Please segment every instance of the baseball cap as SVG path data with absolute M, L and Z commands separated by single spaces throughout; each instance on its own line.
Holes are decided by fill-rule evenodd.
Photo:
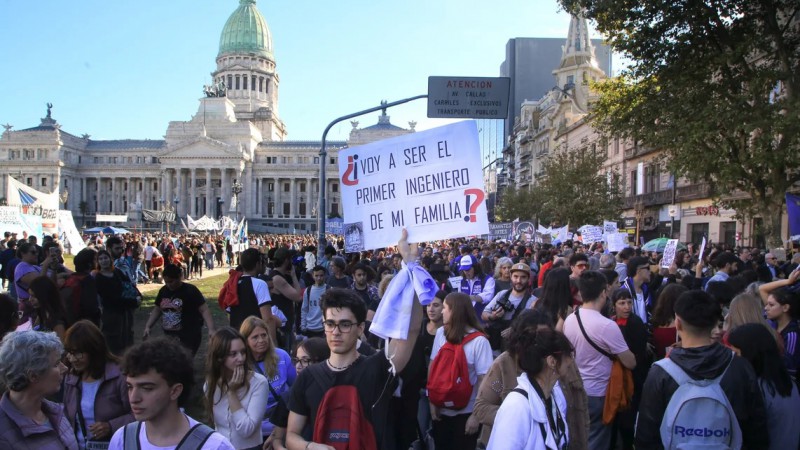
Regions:
M 462 257 L 460 260 L 459 266 L 459 270 L 468 270 L 472 268 L 474 263 L 473 259 L 472 257 L 467 255 L 467 256 Z
M 522 263 L 517 263 L 512 266 L 510 270 L 510 274 L 516 271 L 521 271 L 526 273 L 530 276 L 531 275 L 531 271 L 530 267 L 526 264 Z

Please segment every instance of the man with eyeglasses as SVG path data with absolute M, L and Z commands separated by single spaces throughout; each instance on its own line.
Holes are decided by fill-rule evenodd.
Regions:
M 408 362 L 421 327 L 422 309 L 418 301 L 414 300 L 407 340 L 389 340 L 387 351 L 368 356 L 359 355 L 356 344 L 365 331 L 367 307 L 362 299 L 350 289 L 332 288 L 323 295 L 321 304 L 324 316 L 323 324 L 328 346 L 331 352 L 330 357 L 324 362 L 310 366 L 299 374 L 291 390 L 290 413 L 287 430 L 287 448 L 292 449 L 331 449 L 328 445 L 311 442 L 319 407 L 327 391 L 334 386 L 355 386 L 361 405 L 362 415 L 359 422 L 371 425 L 378 448 L 394 448 L 393 424 L 389 421 L 389 402 L 396 387 L 389 369 L 394 366 L 395 373 L 402 373 Z M 410 247 L 405 231 L 398 245 L 403 261 L 410 263 L 416 260 L 416 248 Z
M 650 263 L 649 258 L 641 256 L 632 257 L 628 262 L 627 269 L 628 276 L 620 286 L 630 291 L 633 302 L 633 313 L 640 317 L 645 324 L 649 324 L 653 305 L 653 292 L 656 287 L 650 286 L 651 276 Z
M 773 281 L 785 278 L 785 275 L 781 269 L 778 265 L 778 260 L 777 256 L 773 253 L 766 253 L 764 261 L 764 265 L 761 266 L 759 270 L 760 277 L 765 281 Z

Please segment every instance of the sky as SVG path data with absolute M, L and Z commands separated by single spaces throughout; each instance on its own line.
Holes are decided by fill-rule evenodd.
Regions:
M 203 85 L 211 83 L 210 74 L 215 69 L 220 33 L 228 17 L 238 7 L 238 0 L 141 0 L 133 2 L 41 0 L 34 2 L 0 0 L 0 72 L 6 73 L 0 98 L 0 123 L 19 129 L 37 126 L 46 113 L 46 103 L 53 103 L 52 115 L 66 131 L 79 136 L 87 132 L 94 139 L 163 139 L 169 122 L 190 120 L 197 110 Z M 288 129 L 287 140 L 319 140 L 326 125 L 338 117 L 378 105 L 382 99 L 392 101 L 427 93 L 427 76 L 499 76 L 499 67 L 504 58 L 506 41 L 516 37 L 566 37 L 570 18 L 554 0 L 498 0 L 490 3 L 472 0 L 406 0 L 398 3 L 384 0 L 259 0 L 257 4 L 271 31 L 278 75 L 280 80 L 278 113 Z M 427 119 L 424 99 L 388 110 L 393 124 L 408 128 L 408 121 L 417 121 L 417 131 L 449 123 L 446 119 Z M 328 139 L 345 141 L 352 127 L 348 120 L 332 129 Z M 377 112 L 358 119 L 361 127 L 377 123 Z M 593 31 L 591 38 L 602 37 Z

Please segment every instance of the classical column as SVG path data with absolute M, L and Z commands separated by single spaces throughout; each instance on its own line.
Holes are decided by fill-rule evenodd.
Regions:
M 176 206 L 176 212 L 180 218 L 184 215 L 183 213 L 186 209 L 186 200 L 182 194 L 186 191 L 184 179 L 182 172 L 182 169 L 178 168 L 176 171 L 178 190 L 176 197 L 179 200 Z
M 188 200 L 190 207 L 186 210 L 191 212 L 192 216 L 197 217 L 198 215 L 197 202 L 196 197 L 197 199 L 197 183 L 196 168 L 190 168 L 190 185 L 188 191 L 189 198 Z
M 231 193 L 229 168 L 221 168 L 221 187 L 220 196 L 223 201 L 223 205 L 222 214 L 228 216 L 231 208 Z
M 205 201 L 206 209 L 206 214 L 210 217 L 214 218 L 215 214 L 212 184 L 211 169 L 206 167 L 206 203 Z
M 309 177 L 306 181 L 306 192 L 307 196 L 306 205 L 306 218 L 312 218 L 313 216 L 311 211 L 315 207 L 316 203 L 314 202 L 313 185 L 313 179 Z
M 255 185 L 253 175 L 253 169 L 252 162 L 247 162 L 244 175 L 245 181 L 243 184 L 245 190 L 244 195 L 246 202 L 241 210 L 244 211 L 245 217 L 251 216 L 254 214 L 253 209 L 255 194 Z
M 281 179 L 277 176 L 274 180 L 275 196 L 275 211 L 276 217 L 280 217 L 283 215 L 282 194 L 282 190 Z
M 116 205 L 115 197 L 116 193 L 116 187 L 114 182 L 115 178 L 113 176 L 109 178 L 109 187 L 107 200 L 103 206 L 102 212 L 113 213 L 114 208 Z

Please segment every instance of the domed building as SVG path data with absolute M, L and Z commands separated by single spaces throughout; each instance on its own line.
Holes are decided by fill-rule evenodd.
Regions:
M 11 177 L 42 192 L 68 191 L 65 207 L 73 212 L 77 223 L 90 226 L 112 216 L 128 216 L 123 225 L 142 226 L 142 210 L 175 209 L 179 217 L 207 215 L 216 219 L 223 215 L 247 217 L 250 231 L 294 232 L 301 233 L 315 231 L 319 190 L 319 152 L 321 141 L 286 141 L 287 129 L 279 115 L 279 79 L 271 32 L 254 0 L 241 0 L 221 31 L 215 69 L 195 114 L 188 120 L 170 121 L 163 140 L 136 139 L 94 140 L 89 135 L 77 136 L 63 130 L 48 107 L 47 115 L 38 126 L 18 130 L 8 124 L 0 139 L 0 197 L 4 197 Z M 384 112 L 375 126 L 359 129 L 355 123 L 348 141 L 328 141 L 326 216 L 342 214 L 338 181 L 338 149 L 351 145 L 358 145 L 414 131 L 392 125 Z M 232 193 L 234 184 L 241 184 L 242 191 L 235 206 Z

